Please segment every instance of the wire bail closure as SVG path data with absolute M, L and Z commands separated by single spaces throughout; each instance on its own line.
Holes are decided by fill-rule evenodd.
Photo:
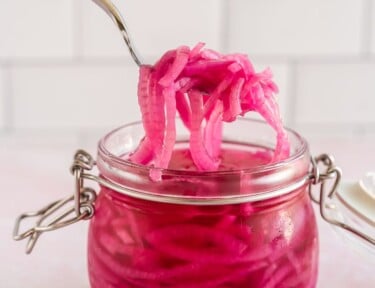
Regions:
M 74 195 L 68 197 L 51 203 L 39 210 L 40 211 L 23 213 L 17 218 L 13 233 L 13 239 L 18 241 L 29 237 L 26 247 L 26 253 L 30 254 L 35 246 L 36 243 L 42 233 L 62 228 L 82 220 L 88 220 L 92 218 L 94 214 L 94 203 L 96 199 L 96 193 L 92 188 L 84 187 L 84 179 L 85 171 L 90 171 L 94 167 L 95 162 L 89 153 L 79 149 L 75 154 L 73 164 L 71 168 L 71 172 L 75 178 L 75 191 Z M 21 223 L 24 219 L 37 217 L 36 225 L 23 232 L 19 232 Z M 74 202 L 74 206 L 72 208 L 69 202 Z M 63 211 L 59 213 L 55 213 L 60 210 Z
M 136 197 L 137 192 L 128 189 L 101 177 L 88 173 L 96 164 L 91 155 L 83 150 L 78 150 L 75 154 L 71 172 L 75 178 L 75 192 L 72 196 L 53 202 L 36 212 L 30 212 L 22 214 L 17 218 L 13 233 L 13 240 L 20 240 L 29 238 L 26 248 L 26 253 L 30 255 L 41 233 L 56 230 L 83 220 L 88 220 L 92 218 L 95 212 L 94 205 L 96 198 L 96 194 L 95 190 L 84 185 L 84 180 L 90 180 L 108 188 Z M 371 244 L 375 246 L 375 239 L 368 235 L 332 216 L 333 212 L 339 212 L 337 206 L 333 201 L 342 177 L 341 169 L 335 165 L 333 157 L 327 154 L 323 154 L 311 159 L 312 169 L 302 184 L 309 182 L 309 192 L 311 200 L 320 206 L 320 214 L 325 221 L 331 224 L 339 227 L 353 234 Z M 21 222 L 26 218 L 38 217 L 35 226 L 21 233 L 19 232 Z M 311 187 L 313 186 L 320 185 L 319 199 L 315 197 Z M 333 183 L 329 190 L 327 188 L 327 180 L 332 180 Z M 325 167 L 325 171 L 322 173 L 319 167 L 319 163 Z M 62 210 L 62 208 L 68 206 L 69 202 L 73 202 L 73 207 L 69 207 Z M 51 221 L 45 221 L 55 214 L 58 214 Z M 151 196 L 147 196 L 146 200 L 153 200 Z M 55 213 L 61 209 L 62 213 Z M 74 216 L 69 215 L 74 214 Z
M 309 187 L 309 194 L 312 201 L 319 205 L 321 217 L 327 222 L 351 233 L 365 241 L 375 246 L 375 239 L 365 233 L 362 232 L 356 228 L 349 225 L 343 221 L 333 216 L 335 213 L 339 212 L 337 205 L 334 202 L 334 197 L 337 192 L 337 189 L 341 181 L 342 175 L 341 169 L 335 165 L 333 157 L 327 154 L 322 154 L 314 158 L 311 158 L 312 165 L 311 180 Z M 312 190 L 312 185 L 320 185 L 319 198 L 315 197 Z M 318 166 L 319 164 L 323 164 L 326 168 L 325 173 L 321 173 Z M 333 182 L 331 188 L 327 190 L 327 182 L 330 178 Z

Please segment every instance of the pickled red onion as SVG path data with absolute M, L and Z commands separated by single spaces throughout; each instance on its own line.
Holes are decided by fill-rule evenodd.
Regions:
M 256 73 L 252 64 L 246 55 L 240 54 L 223 55 L 218 52 L 203 48 L 204 43 L 198 43 L 192 50 L 185 46 L 166 52 L 154 66 L 141 66 L 138 90 L 138 101 L 140 106 L 145 134 L 144 138 L 134 153 L 130 156 L 130 160 L 136 163 L 153 166 L 158 169 L 151 169 L 150 177 L 155 181 L 161 180 L 161 169 L 168 168 L 176 138 L 175 116 L 178 113 L 185 126 L 190 130 L 190 153 L 198 170 L 207 171 L 217 171 L 220 161 L 220 150 L 222 122 L 234 122 L 238 116 L 243 116 L 250 111 L 258 112 L 277 133 L 276 145 L 272 161 L 279 161 L 289 156 L 289 141 L 281 120 L 279 109 L 274 94 L 278 93 L 278 89 L 272 78 L 271 70 L 267 69 L 260 73 Z

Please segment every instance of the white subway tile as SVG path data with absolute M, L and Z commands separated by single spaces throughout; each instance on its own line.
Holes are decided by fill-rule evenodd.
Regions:
M 160 56 L 166 51 L 181 45 L 188 45 L 192 46 L 201 41 L 207 43 L 207 46 L 214 49 L 220 49 L 220 27 L 221 5 L 222 1 L 212 0 L 201 1 L 199 0 L 192 0 L 187 2 L 171 0 L 147 1 L 127 0 L 129 1 L 114 1 L 123 14 L 135 45 L 141 55 L 147 58 L 151 57 L 155 59 Z M 116 57 L 123 56 L 129 57 L 129 54 L 122 38 L 117 29 L 108 16 L 103 13 L 92 1 L 81 0 L 83 15 L 83 51 L 84 55 L 101 57 L 106 56 Z
M 370 171 L 374 171 L 375 153 L 372 152 L 375 146 L 375 139 L 374 135 L 364 136 L 354 136 L 350 137 L 342 135 L 308 135 L 307 138 L 312 155 L 316 156 L 322 153 L 328 153 L 334 156 L 336 163 L 343 171 L 344 181 L 357 181 Z M 359 286 L 353 286 L 349 285 L 348 287 L 361 287 Z M 346 287 L 344 286 L 334 286 L 337 287 Z
M 276 55 L 302 56 L 307 55 L 342 55 L 359 53 L 361 46 L 361 28 L 363 9 L 363 0 L 312 0 L 251 0 L 231 0 L 229 12 L 229 50 L 250 52 L 254 54 L 265 55 L 269 54 Z
M 0 33 L 1 37 L 0 46 L 0 58 L 35 58 L 70 57 L 73 52 L 73 18 L 72 20 L 73 9 L 72 5 L 74 0 L 0 0 Z
M 298 76 L 296 106 L 296 116 L 297 124 L 322 124 L 323 129 L 325 123 L 329 124 L 356 125 L 366 125 L 375 123 L 375 65 L 366 63 L 361 64 L 349 63 L 333 64 L 311 64 L 301 65 L 297 70 Z
M 51 66 L 35 68 L 27 67 L 14 69 L 12 73 L 14 89 L 14 122 L 15 128 L 49 128 L 66 129 L 75 128 L 114 127 L 140 118 L 138 109 L 136 89 L 138 78 L 138 69 L 134 67 L 89 66 L 61 66 L 55 67 Z
M 3 70 L 0 66 L 0 128 L 1 130 L 4 126 L 5 122 L 5 92 L 6 94 L 5 85 L 5 81 L 4 68 Z
M 77 148 L 78 148 L 80 143 L 77 135 L 77 131 L 72 130 L 68 130 L 62 131 L 63 130 L 45 129 L 19 129 L 6 133 L 0 133 L 0 150 L 7 151 L 11 149 L 20 149 L 18 150 L 31 149 L 65 149 L 69 148 L 71 152 L 72 151 Z

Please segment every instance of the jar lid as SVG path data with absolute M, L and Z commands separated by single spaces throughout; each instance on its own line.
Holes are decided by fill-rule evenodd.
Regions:
M 339 188 L 337 195 L 340 202 L 341 202 L 356 215 L 371 225 L 375 227 L 375 172 L 369 172 L 361 179 L 357 182 L 342 183 Z
M 335 229 L 339 236 L 350 245 L 353 249 L 371 262 L 375 263 L 375 250 L 372 242 L 374 241 L 375 237 L 375 172 L 371 172 L 366 174 L 363 178 L 358 181 L 348 182 L 344 182 L 340 184 L 337 190 L 334 213 L 336 218 L 349 227 L 355 227 L 364 236 L 369 238 L 371 240 L 366 240 L 362 237 L 355 237 L 355 233 L 348 233 L 343 229 Z
M 360 181 L 350 182 L 341 182 L 342 174 L 341 169 L 335 165 L 333 157 L 327 154 L 322 154 L 311 159 L 312 165 L 312 179 L 310 187 L 310 194 L 312 201 L 319 205 L 319 211 L 323 219 L 330 224 L 339 233 L 340 237 L 348 242 L 349 246 L 367 258 L 371 256 L 370 261 L 375 261 L 375 199 L 374 195 L 375 187 L 375 173 L 367 173 Z M 319 192 L 317 195 L 313 187 L 319 188 Z M 324 167 L 323 171 L 319 166 Z

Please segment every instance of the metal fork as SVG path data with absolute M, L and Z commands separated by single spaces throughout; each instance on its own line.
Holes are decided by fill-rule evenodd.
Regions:
M 95 3 L 107 13 L 114 22 L 120 31 L 123 38 L 127 46 L 131 56 L 135 62 L 138 66 L 141 66 L 142 64 L 139 58 L 136 53 L 125 24 L 125 22 L 119 11 L 113 3 L 109 0 L 91 0 Z

